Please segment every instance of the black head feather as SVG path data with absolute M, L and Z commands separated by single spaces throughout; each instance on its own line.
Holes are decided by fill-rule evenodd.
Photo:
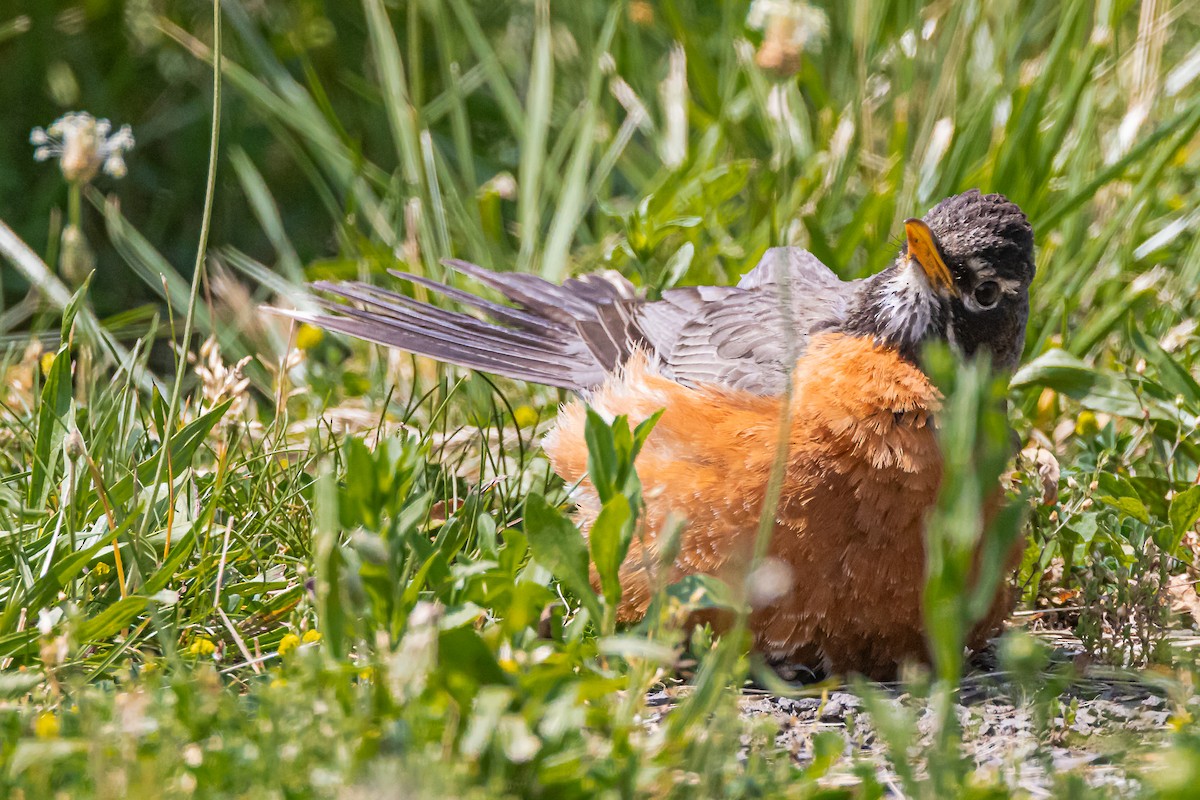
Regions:
M 857 302 L 853 303 L 840 329 L 850 334 L 873 336 L 914 361 L 926 341 L 943 338 L 968 357 L 982 350 L 989 352 L 994 365 L 1003 370 L 1014 369 L 1021 355 L 1028 312 L 1028 289 L 1035 273 L 1032 226 L 1020 208 L 1000 194 L 984 194 L 975 189 L 943 200 L 924 216 L 939 253 L 954 280 L 954 292 L 937 292 L 910 263 L 906 245 L 893 265 L 862 283 Z
M 974 257 L 993 265 L 1005 277 L 1017 279 L 1028 285 L 1036 274 L 1033 253 L 1033 229 L 1023 211 L 1001 194 L 983 194 L 976 188 L 944 199 L 925 215 L 924 220 L 937 237 L 943 256 L 953 271 L 969 258 Z

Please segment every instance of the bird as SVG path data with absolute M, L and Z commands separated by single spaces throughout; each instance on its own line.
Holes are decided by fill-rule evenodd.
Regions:
M 444 264 L 505 298 L 503 304 L 420 275 L 394 272 L 397 277 L 443 296 L 475 312 L 450 310 L 363 282 L 314 282 L 322 310 L 289 315 L 326 329 L 465 367 L 572 391 L 541 443 L 553 470 L 575 488 L 576 519 L 585 534 L 599 511 L 599 498 L 587 479 L 586 417 L 589 406 L 607 420 L 623 415 L 634 424 L 662 412 L 636 460 L 644 498 L 642 528 L 620 570 L 622 593 L 617 620 L 632 624 L 645 616 L 659 579 L 701 574 L 731 579 L 747 570 L 781 436 L 787 437 L 787 452 L 766 562 L 772 566 L 756 584 L 748 621 L 755 648 L 773 664 L 799 665 L 823 675 L 856 673 L 887 680 L 907 661 L 928 659 L 921 600 L 925 577 L 924 526 L 939 489 L 943 465 L 935 428 L 942 397 L 920 365 L 923 346 L 943 341 L 964 360 L 986 352 L 995 370 L 1012 371 L 1022 354 L 1034 268 L 1033 229 L 1021 208 L 1002 195 L 972 190 L 943 199 L 922 218 L 906 219 L 900 252 L 885 269 L 869 277 L 846 281 L 802 247 L 773 247 L 735 285 L 666 288 L 656 300 L 641 298 L 632 283 L 611 269 L 553 283 L 531 274 L 494 271 L 457 259 Z M 981 647 L 1013 608 L 1009 583 L 1002 580 L 989 609 L 970 634 L 969 647 Z M 664 533 L 679 518 L 686 521 L 668 576 L 654 575 Z M 1019 542 L 1004 566 L 1011 569 L 1021 550 Z

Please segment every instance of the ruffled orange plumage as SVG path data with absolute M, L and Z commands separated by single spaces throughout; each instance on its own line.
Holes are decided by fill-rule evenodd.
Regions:
M 773 660 L 836 672 L 851 670 L 879 678 L 891 676 L 904 659 L 923 659 L 924 521 L 940 487 L 942 460 L 931 417 L 940 409 L 939 394 L 920 369 L 870 340 L 838 334 L 815 336 L 795 366 L 783 484 L 769 547 L 771 586 L 758 596 L 749 622 L 758 648 Z M 622 569 L 620 620 L 633 623 L 645 614 L 656 584 L 696 573 L 743 581 L 760 518 L 783 415 L 782 400 L 714 386 L 684 387 L 662 376 L 640 352 L 590 396 L 589 404 L 603 415 L 627 415 L 634 424 L 664 409 L 636 464 L 647 504 L 643 536 L 634 543 Z M 586 477 L 585 404 L 577 400 L 565 406 L 543 444 L 556 472 L 570 483 L 579 482 L 579 521 L 586 529 L 600 508 Z M 656 576 L 658 535 L 672 515 L 687 521 L 671 576 Z M 987 615 L 975 627 L 971 642 L 978 646 L 1011 610 L 1011 591 L 1001 586 Z

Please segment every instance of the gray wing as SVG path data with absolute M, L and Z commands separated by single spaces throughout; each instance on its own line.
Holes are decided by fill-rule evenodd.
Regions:
M 765 395 L 783 393 L 792 367 L 805 350 L 809 335 L 833 326 L 843 319 L 858 282 L 843 282 L 821 262 L 802 248 L 771 248 L 756 267 L 742 278 L 737 287 L 728 288 L 720 296 L 704 297 L 706 288 L 672 290 L 664 295 L 664 301 L 679 309 L 690 304 L 692 313 L 676 327 L 674 337 L 655 337 L 656 329 L 668 326 L 639 323 L 647 339 L 653 344 L 671 377 L 684 384 L 712 383 Z M 664 311 L 657 302 L 642 308 L 662 316 Z
M 808 333 L 842 317 L 854 285 L 842 282 L 814 257 L 799 248 L 775 248 L 735 287 L 693 287 L 670 290 L 657 302 L 639 300 L 630 282 L 612 272 L 572 278 L 559 285 L 523 273 L 495 273 L 466 261 L 448 260 L 445 265 L 497 291 L 513 305 L 498 304 L 462 290 L 419 276 L 393 272 L 398 278 L 423 286 L 481 314 L 483 318 L 418 301 L 405 295 L 358 282 L 313 284 L 314 288 L 335 299 L 319 301 L 325 313 L 276 311 L 325 328 L 448 362 L 515 378 L 585 392 L 601 383 L 638 348 L 648 349 L 668 376 L 684 384 L 715 383 L 762 394 L 782 393 L 791 364 L 803 351 Z

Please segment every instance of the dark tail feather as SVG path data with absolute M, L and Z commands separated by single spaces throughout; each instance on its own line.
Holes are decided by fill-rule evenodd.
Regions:
M 568 279 L 561 286 L 527 273 L 493 272 L 477 265 L 457 259 L 446 259 L 443 264 L 495 290 L 525 308 L 549 320 L 572 324 L 577 321 L 594 319 L 597 315 L 597 308 L 616 301 L 634 299 L 633 286 L 623 279 L 605 280 L 594 275 Z
M 473 264 L 450 258 L 444 264 L 492 288 L 542 318 L 573 328 L 597 362 L 606 370 L 611 370 L 624 363 L 631 354 L 633 343 L 646 343 L 629 309 L 640 304 L 632 285 L 617 273 L 592 274 L 568 279 L 560 286 L 536 276 L 522 273 L 495 273 Z M 487 311 L 476 298 L 464 301 Z
M 481 311 L 490 321 L 417 301 L 404 295 L 359 282 L 316 282 L 312 288 L 337 299 L 319 301 L 329 314 L 271 310 L 323 328 L 452 363 L 522 380 L 575 390 L 585 390 L 602 382 L 608 371 L 624 361 L 629 352 L 628 319 L 623 306 L 634 296 L 630 284 L 590 277 L 569 280 L 563 287 L 528 274 L 494 273 L 467 262 L 451 260 L 446 265 L 492 288 L 519 305 L 503 306 L 424 277 L 394 272 L 397 277 L 426 287 L 461 304 Z

